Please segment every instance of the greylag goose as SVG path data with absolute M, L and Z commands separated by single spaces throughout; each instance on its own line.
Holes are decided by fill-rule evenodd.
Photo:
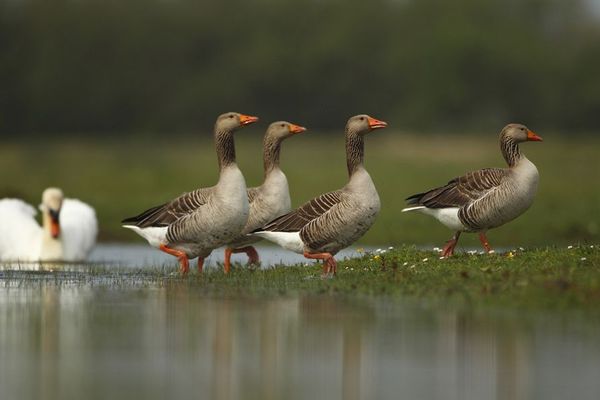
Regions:
M 83 261 L 94 247 L 98 228 L 95 212 L 93 208 L 77 199 L 64 198 L 62 190 L 55 188 L 47 188 L 42 195 L 42 202 L 39 207 L 42 214 L 42 226 L 35 220 L 36 212 L 32 206 L 19 199 L 0 199 L 0 261 L 22 261 L 26 262 L 45 261 Z
M 334 257 L 337 252 L 359 239 L 373 224 L 380 209 L 380 200 L 372 179 L 363 165 L 364 151 L 364 135 L 373 130 L 387 127 L 387 123 L 365 115 L 358 115 L 350 118 L 346 125 L 345 134 L 347 165 L 349 181 L 342 189 L 324 194 L 309 201 L 297 209 L 274 220 L 263 227 L 255 230 L 253 234 L 273 242 L 286 249 L 302 254 L 307 258 L 323 260 L 324 274 L 329 275 L 336 275 L 337 265 Z
M 149 209 L 138 215 L 122 221 L 124 227 L 131 229 L 147 240 L 150 245 L 178 258 L 181 272 L 186 275 L 189 270 L 189 260 L 198 256 L 198 272 L 202 271 L 204 260 L 214 249 L 227 243 L 240 234 L 248 219 L 249 207 L 244 178 L 236 163 L 234 140 L 234 132 L 239 128 L 256 122 L 259 118 L 232 112 L 219 115 L 215 124 L 214 133 L 219 169 L 219 180 L 215 186 L 199 189 L 186 193 L 166 203 Z
M 406 200 L 411 207 L 406 208 L 401 211 L 418 211 L 432 216 L 457 233 L 446 243 L 442 251 L 442 257 L 447 257 L 453 254 L 461 232 L 478 232 L 480 240 L 486 252 L 492 251 L 486 236 L 486 231 L 504 224 L 514 219 L 526 211 L 532 204 L 538 185 L 539 175 L 536 166 L 519 151 L 519 143 L 527 141 L 542 141 L 542 138 L 521 124 L 509 124 L 503 128 L 500 134 L 500 149 L 509 168 L 489 168 L 470 172 L 463 176 L 453 179 L 443 186 L 410 196 Z
M 280 168 L 280 157 L 281 143 L 290 136 L 304 132 L 306 128 L 284 121 L 278 121 L 269 125 L 263 140 L 263 152 L 264 180 L 262 185 L 247 190 L 250 207 L 248 221 L 239 236 L 226 245 L 224 259 L 224 267 L 226 274 L 230 269 L 230 260 L 233 253 L 245 252 L 248 256 L 250 265 L 260 262 L 257 251 L 251 244 L 258 242 L 261 238 L 254 236 L 248 236 L 247 234 L 260 227 L 279 216 L 292 210 L 287 178 Z

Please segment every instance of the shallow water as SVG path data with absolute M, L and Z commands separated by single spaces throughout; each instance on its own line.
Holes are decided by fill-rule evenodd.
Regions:
M 175 279 L 160 283 L 115 280 L 111 275 L 87 285 L 85 279 L 69 279 L 69 273 L 23 272 L 0 274 L 0 398 L 5 399 L 162 399 L 166 398 L 237 399 L 430 399 L 597 399 L 600 392 L 600 321 L 572 313 L 478 312 L 382 298 L 343 298 L 332 296 L 292 296 L 261 298 L 207 296 L 193 286 Z M 139 265 L 141 253 L 132 250 L 132 266 Z M 111 249 L 101 249 L 97 262 Z M 160 262 L 153 258 L 143 262 Z

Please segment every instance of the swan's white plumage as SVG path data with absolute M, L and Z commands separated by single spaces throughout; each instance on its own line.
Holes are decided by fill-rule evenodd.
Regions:
M 61 235 L 63 246 L 63 260 L 70 261 L 84 260 L 94 247 L 98 230 L 98 225 L 96 215 L 94 209 L 80 200 L 67 198 L 63 201 L 60 213 L 60 221 Z
M 44 261 L 41 257 L 43 229 L 36 220 L 36 210 L 30 205 L 19 199 L 1 199 L 0 204 L 0 261 Z M 79 261 L 85 259 L 95 244 L 98 227 L 96 216 L 92 207 L 76 199 L 64 199 L 60 213 L 60 239 L 62 243 L 62 252 L 61 261 Z
M 36 211 L 32 206 L 19 199 L 2 199 L 0 202 L 0 261 L 38 261 L 40 252 L 42 233 L 42 229 L 35 219 Z

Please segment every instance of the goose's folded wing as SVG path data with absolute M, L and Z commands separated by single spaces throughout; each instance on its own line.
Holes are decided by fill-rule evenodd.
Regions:
M 208 198 L 214 189 L 212 188 L 203 188 L 188 192 L 167 203 L 151 208 L 136 216 L 122 220 L 122 223 L 126 225 L 134 225 L 141 228 L 167 226 L 187 215 L 193 212 L 207 203 Z
M 463 176 L 451 180 L 444 186 L 440 187 L 421 193 L 410 196 L 406 200 L 409 205 L 419 205 L 431 208 L 462 207 L 485 196 L 488 192 L 499 186 L 502 181 L 508 172 L 506 169 L 494 169 L 490 168 L 471 172 Z
M 98 224 L 95 211 L 91 206 L 79 200 L 66 198 L 63 202 L 60 214 L 60 221 L 61 235 L 63 243 L 63 259 L 67 261 L 77 261 L 84 260 L 93 248 L 95 244 L 98 231 Z
M 37 259 L 39 252 L 42 229 L 35 219 L 36 211 L 32 206 L 18 199 L 2 199 L 0 202 L 0 260 L 10 260 L 33 261 Z
M 286 232 L 299 232 L 306 224 L 325 213 L 334 206 L 340 202 L 341 198 L 341 191 L 336 191 L 323 194 L 309 201 L 300 207 L 275 219 L 263 227 L 256 230 L 254 232 L 263 231 Z

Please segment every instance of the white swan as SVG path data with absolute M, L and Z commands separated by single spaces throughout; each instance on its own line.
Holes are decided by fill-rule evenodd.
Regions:
M 80 261 L 85 259 L 94 246 L 98 229 L 98 225 L 94 209 L 88 205 L 76 199 L 65 199 L 61 190 L 56 188 L 48 188 L 43 192 L 42 201 L 39 207 L 42 214 L 42 226 L 35 220 L 36 212 L 32 206 L 19 199 L 0 199 L 0 261 L 21 261 L 25 262 L 46 261 Z

